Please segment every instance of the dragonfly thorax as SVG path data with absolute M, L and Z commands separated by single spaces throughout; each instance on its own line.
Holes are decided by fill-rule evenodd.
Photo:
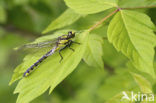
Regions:
M 67 42 L 71 39 L 75 37 L 75 32 L 69 31 L 67 35 L 63 35 L 59 37 L 58 36 L 58 40 L 57 43 L 60 44 L 66 44 L 66 42 Z
M 67 37 L 67 39 L 70 39 L 75 37 L 75 32 L 69 31 Z

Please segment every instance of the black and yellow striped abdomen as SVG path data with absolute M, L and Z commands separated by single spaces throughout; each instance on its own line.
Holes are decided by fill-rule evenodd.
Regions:
M 27 69 L 23 76 L 25 77 L 29 75 L 34 69 L 36 67 L 42 62 L 44 61 L 42 60 L 44 60 L 49 56 L 51 55 L 56 51 L 57 47 L 55 47 L 52 49 L 43 56 L 36 62 L 32 65 L 31 66 L 31 67 Z

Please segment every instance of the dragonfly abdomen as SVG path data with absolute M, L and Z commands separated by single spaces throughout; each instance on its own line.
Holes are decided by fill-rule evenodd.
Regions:
M 47 58 L 47 56 L 45 55 L 41 58 L 30 67 L 27 69 L 23 76 L 24 76 L 24 77 L 29 75 L 30 72 L 34 70 L 34 68 L 38 66 L 43 60 Z
M 32 70 L 33 72 L 33 69 L 39 65 L 42 61 L 46 59 L 46 58 L 54 53 L 57 47 L 58 46 L 55 47 L 48 52 L 43 56 L 36 62 L 30 67 L 27 69 L 23 76 L 25 77 L 29 75 Z

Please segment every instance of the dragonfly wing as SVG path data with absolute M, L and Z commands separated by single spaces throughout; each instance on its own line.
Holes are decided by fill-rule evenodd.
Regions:
M 29 44 L 23 45 L 23 48 L 38 48 L 51 47 L 52 46 L 54 42 L 50 41 L 46 42 L 42 42 L 33 44 Z
M 33 49 L 46 48 L 53 47 L 56 43 L 57 40 L 53 40 L 51 41 L 45 41 L 37 43 L 31 44 L 26 44 L 24 45 L 17 49 L 20 50 L 24 50 Z

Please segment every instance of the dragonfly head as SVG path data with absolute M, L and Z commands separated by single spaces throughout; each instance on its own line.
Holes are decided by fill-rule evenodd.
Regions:
M 75 32 L 71 31 L 70 32 L 69 30 L 68 35 L 69 40 L 70 38 L 74 38 L 75 36 Z

